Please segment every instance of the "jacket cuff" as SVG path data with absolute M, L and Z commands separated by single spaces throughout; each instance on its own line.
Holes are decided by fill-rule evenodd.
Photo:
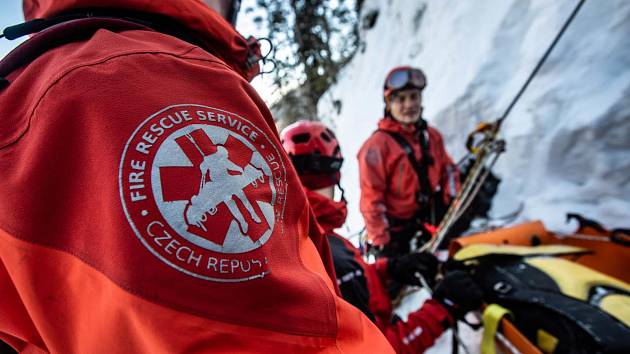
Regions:
M 431 313 L 434 318 L 437 319 L 445 330 L 453 326 L 454 319 L 445 306 L 441 304 L 437 301 L 433 299 L 427 299 L 423 305 L 423 309 L 426 309 L 426 311 Z
M 385 245 L 389 243 L 390 239 L 389 233 L 386 231 L 383 232 L 378 234 L 373 233 L 371 234 L 368 230 L 368 240 L 371 245 L 376 246 L 380 246 Z

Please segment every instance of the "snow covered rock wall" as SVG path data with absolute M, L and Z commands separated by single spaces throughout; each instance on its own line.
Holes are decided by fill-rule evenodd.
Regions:
M 336 86 L 332 87 L 319 102 L 320 118 L 335 128 L 345 156 L 342 184 L 350 203 L 347 233 L 357 231 L 364 225 L 358 209 L 359 194 L 356 152 L 375 127 L 383 112 L 382 82 L 390 67 L 406 64 L 421 67 L 429 77 L 424 96 L 424 117 L 442 132 L 452 157 L 457 161 L 465 154 L 464 142 L 468 133 L 482 120 L 493 121 L 502 114 L 576 5 L 578 0 L 484 0 L 468 1 L 446 0 L 366 0 L 363 10 L 364 18 L 377 16 L 373 27 L 364 29 L 362 33 L 366 46 L 343 71 Z M 630 0 L 587 0 L 577 16 L 503 126 L 501 136 L 507 140 L 508 148 L 494 169 L 503 180 L 491 214 L 499 215 L 508 212 L 522 202 L 526 205 L 519 221 L 541 219 L 552 229 L 565 229 L 564 214 L 568 211 L 576 211 L 600 220 L 610 226 L 630 226 Z M 333 106 L 334 99 L 342 102 L 340 111 Z

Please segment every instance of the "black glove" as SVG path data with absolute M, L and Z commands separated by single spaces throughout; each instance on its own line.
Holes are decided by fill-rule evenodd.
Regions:
M 394 258 L 389 258 L 387 268 L 389 276 L 394 280 L 402 284 L 418 285 L 422 285 L 419 279 L 415 275 L 416 272 L 420 273 L 430 285 L 434 283 L 435 277 L 437 272 L 437 268 L 439 263 L 436 257 L 432 254 L 427 252 L 421 253 L 414 253 Z
M 436 287 L 433 294 L 433 298 L 437 301 L 441 303 L 446 307 L 453 317 L 457 318 L 461 318 L 468 312 L 473 310 L 480 309 L 483 302 L 482 291 L 470 276 L 465 272 L 458 269 L 447 274 Z

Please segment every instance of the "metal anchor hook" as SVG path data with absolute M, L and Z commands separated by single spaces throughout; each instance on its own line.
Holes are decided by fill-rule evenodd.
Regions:
M 256 38 L 250 37 L 248 66 L 253 67 L 258 61 L 262 61 L 261 71 L 256 75 L 261 75 L 268 74 L 276 70 L 277 64 L 275 60 L 269 57 L 275 49 L 270 39 L 266 37 Z M 267 42 L 269 46 L 268 50 L 263 54 L 261 50 L 263 42 Z M 268 62 L 272 64 L 271 68 L 265 70 L 264 68 Z

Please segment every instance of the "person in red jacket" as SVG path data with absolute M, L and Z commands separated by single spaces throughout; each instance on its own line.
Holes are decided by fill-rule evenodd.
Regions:
M 334 201 L 335 185 L 339 186 L 341 166 L 343 159 L 339 145 L 333 132 L 319 121 L 299 121 L 285 128 L 281 134 L 281 141 L 297 171 L 318 223 L 323 229 L 329 240 L 337 279 L 343 298 L 362 311 L 381 329 L 398 353 L 420 353 L 429 348 L 445 329 L 452 325 L 453 319 L 470 310 L 479 308 L 481 304 L 481 291 L 471 278 L 460 272 L 450 273 L 437 285 L 434 299 L 427 300 L 420 309 L 410 313 L 405 322 L 393 316 L 391 300 L 386 289 L 392 281 L 402 284 L 421 285 L 417 272 L 433 285 L 439 261 L 430 253 L 415 253 L 389 258 L 380 258 L 374 263 L 369 264 L 364 261 L 360 251 L 346 239 L 335 232 L 345 221 L 347 211 L 344 197 L 339 201 Z
M 390 353 L 394 350 L 379 330 L 365 315 L 339 297 L 327 239 L 320 232 L 296 174 L 282 148 L 270 112 L 248 82 L 258 71 L 259 49 L 236 32 L 227 19 L 234 19 L 236 1 L 208 1 L 212 8 L 197 0 L 24 0 L 24 13 L 29 22 L 3 30 L 6 38 L 33 35 L 0 62 L 0 327 L 0 339 L 22 353 L 262 353 Z
M 405 254 L 409 252 L 411 239 L 421 233 L 420 242 L 425 242 L 430 236 L 430 228 L 437 225 L 447 206 L 459 189 L 459 175 L 456 167 L 445 149 L 441 134 L 434 128 L 428 125 L 422 117 L 422 93 L 426 85 L 425 75 L 420 69 L 409 67 L 396 67 L 388 74 L 384 84 L 385 116 L 378 122 L 378 128 L 363 144 L 358 154 L 361 193 L 360 208 L 366 224 L 368 243 L 382 255 Z

